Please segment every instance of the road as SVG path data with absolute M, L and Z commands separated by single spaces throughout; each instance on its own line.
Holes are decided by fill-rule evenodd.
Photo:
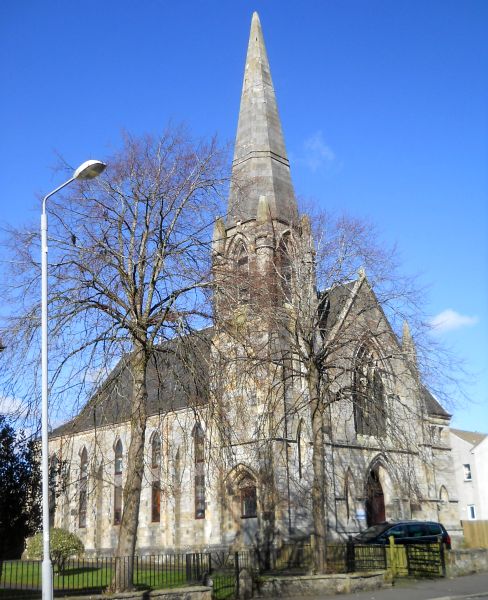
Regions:
M 302 597 L 287 597 L 282 600 L 330 600 L 333 596 L 337 600 L 455 600 L 488 600 L 488 572 L 449 579 L 448 578 L 432 580 L 398 580 L 393 587 L 377 590 L 332 596 L 326 595 L 311 596 L 306 598 Z

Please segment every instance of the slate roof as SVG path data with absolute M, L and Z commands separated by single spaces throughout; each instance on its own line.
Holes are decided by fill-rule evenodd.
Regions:
M 436 416 L 446 418 L 450 418 L 451 414 L 446 411 L 442 406 L 436 399 L 428 389 L 422 386 L 422 394 L 425 407 L 427 411 L 430 416 Z
M 326 331 L 330 331 L 334 326 L 339 318 L 340 314 L 346 303 L 351 297 L 356 281 L 351 281 L 346 283 L 334 286 L 324 291 L 322 295 L 321 309 L 322 307 L 321 325 Z
M 488 437 L 488 434 L 481 433 L 462 430 L 457 429 L 453 428 L 450 428 L 451 433 L 455 434 L 458 437 L 469 443 L 474 447 L 483 441 Z
M 208 360 L 210 356 L 211 329 L 163 344 L 151 362 L 147 373 L 148 416 L 167 413 L 197 403 L 206 402 L 208 398 L 208 387 L 209 375 Z M 129 421 L 131 413 L 132 379 L 130 371 L 130 356 L 122 358 L 104 383 L 76 417 L 52 431 L 49 438 L 73 434 L 104 426 Z

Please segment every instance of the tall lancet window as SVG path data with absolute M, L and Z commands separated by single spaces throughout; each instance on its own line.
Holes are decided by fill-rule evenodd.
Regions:
M 236 280 L 237 302 L 240 304 L 248 304 L 250 299 L 249 263 L 248 252 L 243 242 L 239 242 L 235 252 L 235 270 Z
M 88 471 L 88 454 L 86 448 L 84 447 L 80 456 L 80 467 L 79 490 L 78 520 L 79 528 L 86 528 L 87 503 L 87 493 Z
M 204 433 L 199 423 L 194 428 L 193 434 L 194 452 L 194 486 L 195 508 L 195 519 L 201 519 L 205 518 L 205 462 Z
M 113 521 L 114 525 L 120 525 L 122 518 L 122 483 L 123 461 L 123 446 L 121 440 L 119 439 L 116 444 L 114 450 L 114 508 Z
M 289 236 L 284 236 L 282 239 L 278 248 L 278 267 L 279 283 L 281 291 L 281 296 L 284 302 L 291 302 L 292 298 L 292 280 L 293 272 L 292 263 L 290 255 L 290 249 Z
M 354 375 L 354 410 L 356 433 L 380 437 L 385 435 L 386 431 L 386 414 L 384 385 L 381 376 L 380 361 L 366 346 L 362 346 L 357 355 L 355 364 Z
M 155 432 L 152 437 L 151 446 L 151 474 L 152 478 L 151 489 L 151 521 L 155 523 L 160 522 L 161 489 L 161 482 L 160 478 L 161 468 L 161 438 L 158 432 Z

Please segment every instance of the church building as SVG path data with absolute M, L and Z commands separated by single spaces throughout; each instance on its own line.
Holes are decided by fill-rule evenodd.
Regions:
M 323 469 L 323 492 L 328 538 L 343 539 L 376 523 L 392 519 L 440 520 L 454 537 L 460 532 L 455 481 L 449 444 L 450 416 L 420 382 L 414 343 L 406 323 L 400 340 L 394 333 L 362 269 L 352 281 L 343 281 L 325 290 L 318 290 L 312 229 L 308 216 L 299 214 L 271 74 L 259 18 L 255 12 L 251 23 L 226 217 L 216 220 L 212 248 L 214 287 L 214 324 L 209 329 L 166 342 L 166 351 L 152 362 L 147 377 L 148 400 L 145 461 L 137 543 L 139 554 L 242 547 L 308 538 L 313 531 L 311 499 L 318 439 Z M 131 381 L 129 362 L 122 359 L 102 386 L 76 417 L 50 434 L 50 459 L 62 465 L 60 490 L 52 505 L 53 524 L 74 531 L 84 542 L 87 554 L 103 556 L 114 553 L 124 506 L 123 489 L 127 468 L 126 455 L 130 439 Z

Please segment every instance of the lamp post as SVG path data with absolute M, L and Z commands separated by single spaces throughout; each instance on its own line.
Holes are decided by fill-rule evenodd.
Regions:
M 95 160 L 88 160 L 79 166 L 70 179 L 45 196 L 42 203 L 41 226 L 41 300 L 42 307 L 41 322 L 42 339 L 41 350 L 42 394 L 42 420 L 41 443 L 42 471 L 42 520 L 43 542 L 42 585 L 42 600 L 53 600 L 52 566 L 50 556 L 49 507 L 49 484 L 48 429 L 48 298 L 47 294 L 48 290 L 47 254 L 48 250 L 47 239 L 48 228 L 47 224 L 46 203 L 49 198 L 77 179 L 91 179 L 101 174 L 106 167 L 105 163 Z

